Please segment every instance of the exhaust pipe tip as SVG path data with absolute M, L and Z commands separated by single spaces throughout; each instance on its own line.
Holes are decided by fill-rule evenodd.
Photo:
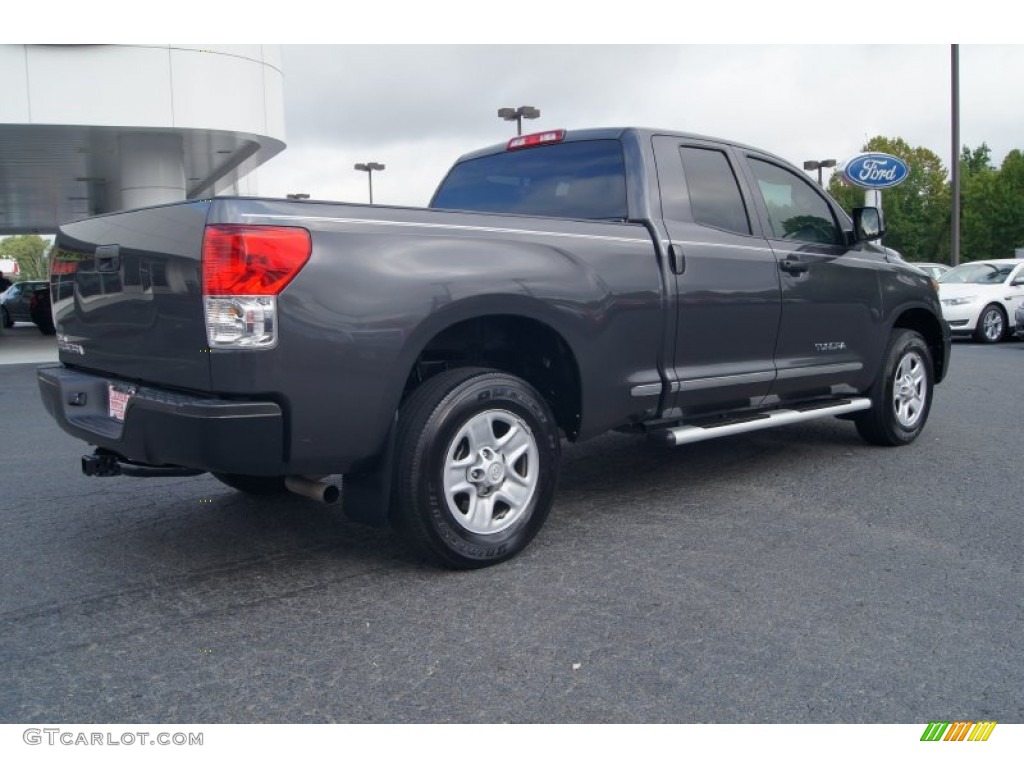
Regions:
M 337 502 L 340 497 L 340 490 L 338 486 L 330 483 L 326 483 L 300 476 L 286 476 L 285 485 L 288 490 L 296 494 L 315 501 L 329 504 Z

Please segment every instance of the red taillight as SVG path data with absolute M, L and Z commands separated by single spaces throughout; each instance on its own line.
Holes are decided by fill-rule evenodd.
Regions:
M 63 275 L 76 273 L 79 262 L 77 261 L 65 260 L 62 256 L 58 256 L 51 260 L 50 267 L 50 275 Z
M 514 150 L 544 144 L 557 143 L 562 141 L 565 136 L 565 130 L 559 129 L 560 130 L 549 131 L 515 137 L 508 142 L 507 146 L 507 150 Z
M 311 239 L 308 231 L 303 228 L 249 225 L 210 225 L 205 228 L 202 253 L 203 283 L 203 295 L 272 296 L 279 294 L 308 261 L 311 251 Z

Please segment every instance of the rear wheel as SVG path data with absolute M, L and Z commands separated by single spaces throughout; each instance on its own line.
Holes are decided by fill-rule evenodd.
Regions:
M 560 444 L 555 420 L 546 401 L 525 381 L 504 373 L 482 369 L 459 369 L 435 375 L 411 395 L 399 414 L 393 494 L 393 522 L 413 548 L 450 567 L 467 569 L 487 566 L 506 560 L 525 548 L 545 522 L 553 502 L 559 466 Z
M 8 328 L 12 327 L 14 324 L 13 320 L 11 319 L 6 307 L 0 308 L 2 311 L 2 321 L 3 327 Z
M 869 392 L 872 405 L 870 409 L 859 414 L 854 421 L 861 436 L 870 443 L 887 446 L 905 445 L 917 438 L 927 421 L 933 393 L 933 367 L 930 349 L 922 336 L 914 330 L 896 328 L 892 333 L 883 360 L 883 368 Z
M 1007 324 L 1006 317 L 1001 307 L 993 304 L 985 307 L 980 316 L 974 335 L 975 340 L 982 343 L 996 343 L 1002 340 L 1006 334 Z
M 221 473 L 214 472 L 213 476 L 226 485 L 241 492 L 253 495 L 271 495 L 282 494 L 287 491 L 283 476 L 253 476 L 237 474 Z

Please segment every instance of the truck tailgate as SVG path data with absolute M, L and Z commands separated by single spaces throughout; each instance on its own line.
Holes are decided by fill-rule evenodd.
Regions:
M 211 379 L 202 296 L 201 252 L 209 203 L 182 203 L 98 217 L 62 226 L 55 244 L 51 266 L 51 294 L 61 362 L 123 379 L 209 392 Z

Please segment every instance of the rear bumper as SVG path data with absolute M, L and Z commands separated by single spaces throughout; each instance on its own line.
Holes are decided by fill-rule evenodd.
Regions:
M 91 444 L 107 449 L 132 462 L 161 466 L 171 465 L 211 471 L 255 475 L 285 475 L 284 418 L 281 406 L 274 402 L 228 400 L 211 396 L 195 396 L 140 385 L 128 403 L 123 422 L 108 416 L 108 385 L 119 381 L 103 376 L 79 372 L 59 365 L 37 368 L 37 378 L 43 403 L 49 413 L 66 432 Z

